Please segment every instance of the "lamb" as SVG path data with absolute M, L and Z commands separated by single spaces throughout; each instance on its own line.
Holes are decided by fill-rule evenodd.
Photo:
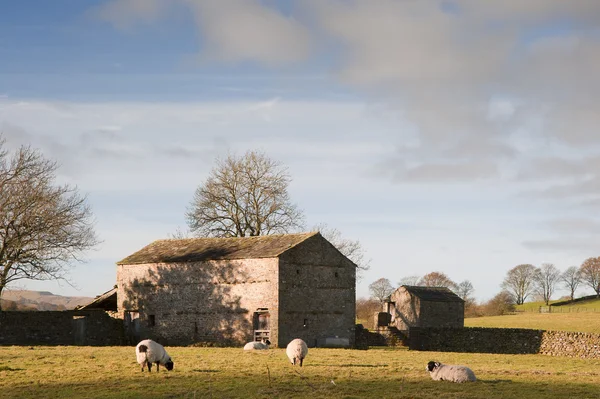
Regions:
M 146 365 L 148 366 L 148 372 L 151 372 L 152 363 L 156 363 L 157 371 L 159 373 L 159 365 L 161 364 L 165 366 L 168 371 L 172 370 L 174 365 L 172 360 L 162 345 L 149 339 L 147 339 L 138 343 L 136 347 L 136 353 L 137 361 L 142 367 L 141 371 L 143 372 Z
M 291 341 L 288 345 L 286 349 L 286 353 L 292 365 L 296 365 L 298 361 L 301 368 L 302 367 L 303 361 L 306 356 L 308 352 L 308 348 L 306 343 L 301 339 L 298 338 Z
M 458 365 L 446 365 L 438 362 L 430 361 L 425 369 L 429 372 L 432 379 L 438 381 L 442 380 L 460 383 L 471 381 L 477 381 L 474 373 L 469 367 Z
M 247 351 L 250 350 L 264 350 L 269 349 L 270 342 L 268 339 L 263 342 L 253 341 L 254 342 L 249 342 L 244 346 L 243 350 Z

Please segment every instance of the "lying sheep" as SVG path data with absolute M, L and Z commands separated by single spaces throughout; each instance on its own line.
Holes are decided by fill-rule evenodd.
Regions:
M 247 351 L 248 350 L 264 350 L 269 349 L 270 342 L 268 339 L 263 342 L 261 342 L 255 341 L 246 343 L 243 349 L 243 350 Z
M 157 372 L 159 372 L 159 365 L 161 364 L 165 366 L 168 371 L 172 370 L 174 365 L 172 360 L 162 345 L 149 339 L 147 339 L 138 343 L 136 347 L 136 353 L 137 361 L 142 367 L 141 371 L 143 372 L 146 365 L 148 366 L 148 372 L 151 372 L 152 363 L 156 363 L 157 368 Z
M 460 383 L 471 381 L 477 381 L 474 373 L 469 367 L 458 365 L 446 365 L 438 362 L 430 361 L 425 369 L 429 372 L 432 379 L 438 381 L 442 380 Z
M 301 339 L 293 339 L 288 345 L 286 349 L 286 353 L 293 366 L 298 362 L 301 368 L 302 367 L 303 361 L 306 356 L 308 352 L 308 348 L 306 343 Z

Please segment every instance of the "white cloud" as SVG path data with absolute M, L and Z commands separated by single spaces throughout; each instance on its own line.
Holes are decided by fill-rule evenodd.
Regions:
M 132 28 L 137 22 L 150 23 L 155 21 L 160 17 L 164 16 L 163 12 L 174 3 L 172 0 L 112 0 L 92 9 L 90 13 L 94 16 L 100 19 L 111 23 L 120 29 L 127 29 Z
M 310 38 L 308 29 L 292 17 L 287 17 L 256 0 L 186 0 L 194 12 L 205 48 L 201 57 L 213 61 L 233 63 L 245 61 L 250 61 L 274 67 L 305 60 L 309 55 L 311 48 Z

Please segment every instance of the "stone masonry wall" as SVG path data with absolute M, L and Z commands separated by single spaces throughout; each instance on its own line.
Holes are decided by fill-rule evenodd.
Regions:
M 415 350 L 451 352 L 516 354 L 543 354 L 555 356 L 564 356 L 582 358 L 600 358 L 600 335 L 595 334 L 572 332 L 522 329 L 488 328 L 417 328 L 410 328 L 409 339 L 409 348 Z
M 328 242 L 319 236 L 313 236 L 280 256 L 280 275 L 279 290 L 280 294 L 279 346 L 286 346 L 292 339 L 301 338 L 310 346 L 325 346 L 329 342 L 348 342 L 348 346 L 354 346 L 355 336 L 355 296 L 356 266 L 344 256 Z
M 0 345 L 82 345 L 99 346 L 124 345 L 123 321 L 111 317 L 106 312 L 99 310 L 82 311 L 10 311 L 0 312 Z
M 458 302 L 424 301 L 417 297 L 410 294 L 404 287 L 400 287 L 390 296 L 390 301 L 394 303 L 393 308 L 389 310 L 392 312 L 393 324 L 398 330 L 407 332 L 410 327 L 449 327 L 458 328 L 464 326 L 464 302 Z
M 140 339 L 149 338 L 156 339 L 167 345 L 187 345 L 196 343 L 213 342 L 221 344 L 240 345 L 253 339 L 253 313 L 260 308 L 268 308 L 271 316 L 271 335 L 273 342 L 277 342 L 277 321 L 278 307 L 277 278 L 278 258 L 268 258 L 266 259 L 252 259 L 169 264 L 117 265 L 117 290 L 119 315 L 123 317 L 126 311 L 139 312 L 140 328 Z

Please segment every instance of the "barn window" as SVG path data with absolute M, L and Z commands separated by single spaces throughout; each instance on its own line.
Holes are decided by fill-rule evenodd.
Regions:
M 154 327 L 156 323 L 155 319 L 155 315 L 148 315 L 148 326 L 150 327 Z
M 270 338 L 270 314 L 268 308 L 259 308 L 254 314 L 253 320 L 254 328 L 254 341 L 263 341 Z
M 338 272 L 335 272 L 334 274 L 337 279 L 339 276 Z
M 308 323 L 308 319 L 305 318 L 303 321 L 303 327 L 307 327 Z
M 300 269 L 296 269 L 296 272 L 299 276 L 300 272 Z

